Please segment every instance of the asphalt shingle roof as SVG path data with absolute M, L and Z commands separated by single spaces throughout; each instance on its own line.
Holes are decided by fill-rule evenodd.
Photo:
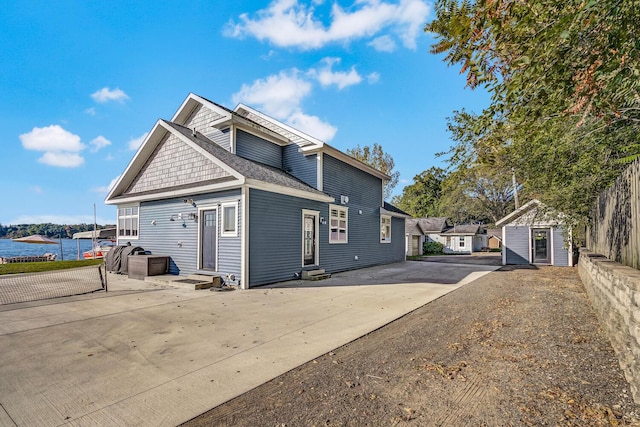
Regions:
M 329 196 L 327 194 L 312 187 L 291 175 L 279 169 L 241 157 L 226 150 L 202 134 L 198 132 L 194 135 L 192 130 L 188 128 L 175 123 L 162 120 L 168 125 L 211 154 L 225 164 L 247 178 L 294 189 L 308 192 L 315 195 Z

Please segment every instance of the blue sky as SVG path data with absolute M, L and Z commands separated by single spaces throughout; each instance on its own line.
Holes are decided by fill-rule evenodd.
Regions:
M 429 167 L 443 165 L 435 155 L 451 146 L 445 120 L 457 109 L 479 110 L 490 102 L 487 93 L 469 90 L 456 68 L 447 68 L 441 57 L 427 53 L 433 39 L 422 31 L 425 23 L 433 18 L 433 4 L 422 0 L 297 1 L 293 0 L 227 2 L 211 1 L 124 2 L 36 1 L 5 2 L 0 17 L 0 143 L 2 148 L 0 224 L 53 222 L 58 223 L 93 223 L 93 203 L 97 206 L 98 223 L 115 223 L 115 208 L 103 204 L 109 185 L 123 172 L 143 138 L 159 118 L 170 119 L 190 91 L 233 109 L 240 101 L 306 132 L 342 150 L 377 143 L 393 157 L 401 178 L 395 194 L 412 182 L 413 177 Z

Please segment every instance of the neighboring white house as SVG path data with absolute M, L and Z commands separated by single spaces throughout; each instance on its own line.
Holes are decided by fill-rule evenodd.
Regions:
M 496 222 L 496 226 L 502 227 L 502 264 L 545 264 L 557 266 L 573 266 L 573 251 L 570 232 L 562 222 L 563 215 L 555 213 L 535 198 L 510 214 Z M 569 233 L 568 238 L 565 239 L 565 233 Z
M 423 254 L 423 247 L 425 242 L 437 242 L 443 244 L 445 253 L 470 253 L 473 251 L 479 251 L 487 245 L 486 235 L 481 225 L 461 225 L 451 226 L 446 217 L 431 217 L 429 218 L 413 218 L 405 220 L 406 252 L 408 256 Z
M 470 225 L 456 225 L 446 230 L 442 235 L 445 239 L 445 253 L 471 253 L 475 251 L 479 251 L 487 245 L 487 238 L 481 225 L 474 224 Z

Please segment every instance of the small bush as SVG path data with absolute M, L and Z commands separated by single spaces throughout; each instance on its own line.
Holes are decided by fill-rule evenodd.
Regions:
M 429 242 L 425 242 L 423 246 L 423 253 L 426 254 L 443 254 L 444 252 L 444 246 L 443 244 L 438 242 L 431 241 Z

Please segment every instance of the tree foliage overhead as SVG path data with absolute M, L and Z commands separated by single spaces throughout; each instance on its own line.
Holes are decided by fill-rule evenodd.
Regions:
M 492 94 L 492 104 L 480 114 L 457 113 L 450 123 L 450 130 L 458 133 L 449 159 L 452 167 L 465 169 L 485 165 L 515 170 L 526 191 L 575 218 L 585 217 L 598 193 L 618 175 L 625 163 L 638 156 L 640 149 L 638 141 L 640 116 L 640 0 L 566 0 L 561 2 L 548 0 L 437 0 L 436 17 L 424 30 L 435 34 L 436 40 L 430 52 L 445 55 L 444 60 L 450 65 L 459 66 L 470 88 L 483 87 Z
M 446 176 L 445 170 L 437 167 L 432 167 L 413 178 L 413 184 L 404 187 L 401 195 L 395 195 L 391 201 L 393 205 L 416 218 L 440 216 L 440 200 L 442 196 L 442 184 Z
M 385 183 L 384 188 L 384 199 L 387 200 L 391 195 L 398 182 L 400 174 L 398 171 L 394 171 L 395 163 L 390 154 L 384 152 L 381 145 L 374 143 L 373 147 L 366 146 L 361 148 L 358 144 L 357 148 L 345 150 L 347 154 L 364 163 L 390 176 L 390 180 Z

